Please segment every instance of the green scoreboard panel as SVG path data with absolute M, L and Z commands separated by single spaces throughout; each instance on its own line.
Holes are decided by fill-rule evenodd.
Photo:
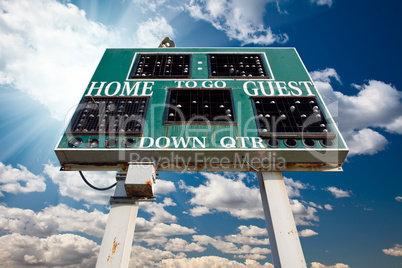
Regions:
M 121 165 L 126 165 L 130 162 L 154 162 L 158 170 L 177 171 L 243 171 L 340 170 L 348 151 L 345 143 L 298 54 L 294 48 L 157 48 L 153 49 L 107 49 L 85 91 L 70 122 L 55 150 L 63 170 L 114 170 Z

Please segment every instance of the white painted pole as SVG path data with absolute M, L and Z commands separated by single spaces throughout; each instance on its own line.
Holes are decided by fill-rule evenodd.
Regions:
M 127 195 L 125 190 L 125 186 L 126 173 L 121 173 L 116 176 L 117 183 L 113 199 L 115 201 L 111 202 L 111 206 L 101 246 L 96 265 L 97 268 L 113 268 L 128 267 L 129 265 L 136 220 L 138 211 L 139 203 L 132 200 L 126 199 Z
M 154 201 L 153 196 L 153 183 L 156 177 L 154 163 L 130 163 L 127 172 L 119 171 L 116 176 L 117 183 L 114 195 L 111 199 L 111 206 L 101 246 L 96 265 L 97 268 L 127 268 L 129 265 L 136 220 L 139 206 L 139 201 Z
M 138 207 L 138 202 L 131 204 L 112 204 L 110 210 L 104 235 L 96 266 L 97 268 L 112 267 L 128 267 L 129 265 L 135 226 L 135 222 L 137 217 Z
M 262 201 L 271 249 L 274 265 L 275 268 L 305 268 L 307 267 L 300 242 L 293 215 L 291 210 L 289 201 L 285 186 L 281 172 L 258 172 L 258 178 Z

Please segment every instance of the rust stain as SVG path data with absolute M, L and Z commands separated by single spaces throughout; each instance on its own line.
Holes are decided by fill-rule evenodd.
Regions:
M 148 180 L 150 181 L 145 182 L 145 184 L 137 184 L 130 187 L 125 187 L 127 195 L 127 196 L 138 197 L 142 197 L 151 196 L 153 195 L 152 188 L 152 180 Z
M 175 163 L 162 163 L 157 164 L 156 168 L 157 170 L 182 171 L 197 171 L 205 168 L 208 170 L 216 170 L 214 169 L 229 171 L 229 170 L 244 171 L 256 171 L 245 163 L 233 163 L 225 164 L 223 168 L 221 163 L 196 163 L 192 162 L 186 163 L 177 162 Z M 335 171 L 339 171 L 342 165 L 339 163 L 286 163 L 286 165 L 271 165 L 267 168 L 257 164 L 253 166 L 257 171 L 265 172 L 274 171 Z
M 118 246 L 121 244 L 116 242 L 116 238 L 114 238 L 112 250 L 112 255 L 115 254 L 116 251 Z
M 111 255 L 108 255 L 107 262 L 111 261 L 113 259 L 115 252 L 116 254 L 117 249 L 120 244 L 121 243 L 117 243 L 116 241 L 116 237 L 115 237 L 113 242 L 112 251 Z

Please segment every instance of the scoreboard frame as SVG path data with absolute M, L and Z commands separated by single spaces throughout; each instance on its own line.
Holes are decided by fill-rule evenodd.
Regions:
M 115 170 L 132 162 L 154 162 L 157 170 L 175 171 L 342 171 L 342 164 L 348 152 L 348 148 L 343 138 L 295 48 L 255 48 L 201 48 L 107 49 L 97 67 L 80 101 L 70 123 L 55 149 L 56 154 L 63 170 Z M 265 98 L 274 97 L 286 98 L 297 103 L 297 98 L 314 97 L 317 103 L 313 105 L 320 108 L 308 114 L 300 114 L 308 119 L 313 116 L 325 118 L 330 133 L 323 132 L 312 135 L 306 132 L 261 135 L 254 99 L 261 97 Z M 226 124 L 209 120 L 204 108 L 214 105 L 220 105 L 214 100 L 204 100 L 190 117 L 196 116 L 198 121 L 184 121 L 179 124 L 165 124 L 169 111 L 169 93 L 173 90 L 190 90 L 196 92 L 202 90 L 231 90 L 233 123 Z M 126 97 L 145 97 L 150 99 L 139 134 L 123 128 L 116 132 L 106 132 L 101 128 L 73 133 L 70 130 L 80 111 L 82 117 L 82 105 L 85 99 L 91 98 L 100 110 L 95 114 L 85 113 L 85 116 L 95 115 L 99 126 L 103 120 L 126 126 L 129 117 L 134 115 L 125 114 L 125 108 L 111 112 L 105 108 L 101 111 L 96 101 L 102 98 L 118 99 Z M 229 63 L 218 66 L 226 74 L 235 75 L 221 77 L 211 76 L 210 55 L 226 55 Z M 187 77 L 169 76 L 169 69 L 179 73 L 182 67 L 166 55 L 190 55 Z M 159 55 L 165 60 L 152 62 L 153 70 L 157 69 L 159 77 L 137 70 L 146 66 L 146 60 L 139 66 L 140 56 Z M 75 147 L 68 143 L 73 139 L 81 139 L 82 143 Z M 97 139 L 98 146 L 86 146 L 90 139 Z M 260 75 L 249 76 L 248 73 L 255 74 L 260 67 L 265 71 Z M 219 116 L 229 116 L 225 112 L 215 109 Z M 250 55 L 262 55 L 258 60 L 249 58 Z M 123 146 L 128 138 L 132 147 Z M 139 77 L 130 78 L 137 72 L 141 73 Z M 296 124 L 297 120 L 285 123 Z M 88 120 L 87 116 L 82 118 L 83 122 Z M 227 105 L 222 102 L 219 107 Z M 304 124 L 298 127 L 304 129 Z

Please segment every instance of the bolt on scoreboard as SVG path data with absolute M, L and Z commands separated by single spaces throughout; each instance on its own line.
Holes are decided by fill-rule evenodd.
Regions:
M 153 49 L 107 49 L 89 83 L 66 130 L 55 149 L 63 170 L 116 170 L 118 166 L 133 162 L 154 162 L 158 170 L 175 171 L 287 171 L 340 170 L 348 149 L 333 119 L 327 109 L 297 52 L 294 48 L 157 48 Z

